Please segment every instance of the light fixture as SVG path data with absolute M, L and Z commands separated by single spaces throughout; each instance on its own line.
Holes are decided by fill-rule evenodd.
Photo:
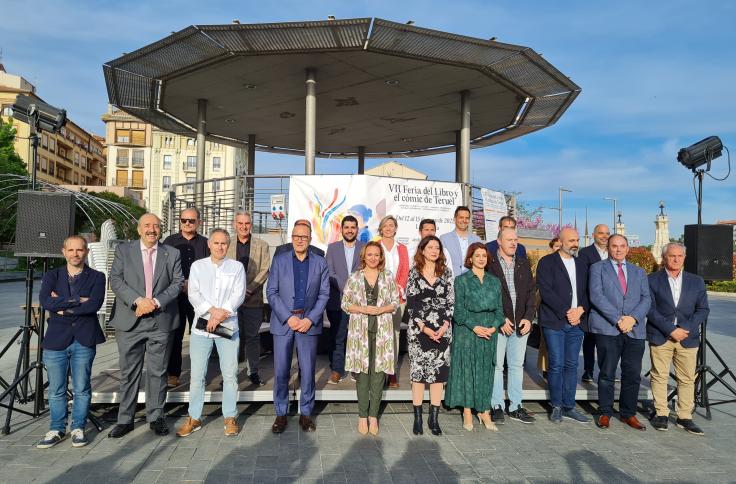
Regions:
M 233 124 L 237 121 L 236 120 L 232 118 L 229 118 L 225 119 L 225 122 L 229 124 Z
M 409 142 L 412 141 L 412 138 L 406 137 L 402 138 L 401 137 L 401 141 L 405 142 Z
M 721 156 L 723 148 L 721 140 L 716 136 L 711 136 L 700 141 L 686 148 L 680 149 L 677 156 L 678 161 L 687 168 L 695 172 L 698 167 L 707 163 L 707 171 L 709 171 L 711 161 Z
M 257 88 L 257 85 L 253 84 L 245 83 L 247 84 L 243 84 L 244 89 L 253 90 Z
M 335 20 L 335 16 L 333 15 L 328 15 L 327 19 L 329 20 L 327 21 L 333 21 Z
M 66 110 L 56 108 L 44 102 L 27 95 L 19 95 L 16 100 L 13 106 L 13 118 L 19 121 L 29 124 L 39 131 L 45 131 L 51 133 L 55 133 L 61 129 L 66 123 Z
M 384 81 L 386 85 L 393 86 L 398 86 L 400 82 L 396 79 L 389 79 Z

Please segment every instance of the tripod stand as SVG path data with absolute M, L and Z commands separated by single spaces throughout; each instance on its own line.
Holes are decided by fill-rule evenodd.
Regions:
M 736 384 L 736 376 L 728 366 L 706 337 L 706 332 L 707 320 L 701 324 L 697 367 L 696 368 L 695 393 L 695 404 L 706 409 L 706 419 L 711 421 L 712 417 L 710 407 L 728 403 L 736 402 L 736 388 L 728 383 L 724 378 L 728 375 Z M 720 400 L 716 402 L 711 402 L 709 396 L 709 389 L 716 383 L 722 383 L 734 398 L 727 400 Z M 717 372 L 707 364 L 707 357 L 708 349 L 714 355 L 723 368 L 720 372 Z M 708 380 L 709 375 L 712 379 Z

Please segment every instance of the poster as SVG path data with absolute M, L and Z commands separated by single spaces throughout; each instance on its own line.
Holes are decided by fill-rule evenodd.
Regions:
M 340 226 L 342 218 L 349 214 L 355 216 L 358 221 L 359 230 L 358 239 L 365 241 L 378 239 L 378 226 L 383 216 L 392 215 L 399 221 L 396 240 L 407 245 L 418 243 L 418 223 L 425 218 L 432 218 L 437 223 L 437 235 L 452 231 L 454 227 L 453 215 L 456 207 L 462 204 L 462 187 L 456 183 L 362 175 L 306 175 L 290 177 L 288 212 L 289 237 L 294 223 L 298 219 L 309 220 L 313 228 L 312 245 L 325 249 L 328 244 L 341 239 Z
M 486 237 L 487 240 L 495 240 L 497 237 L 500 218 L 509 214 L 505 197 L 502 192 L 493 191 L 485 188 L 481 188 L 481 194 L 483 202 L 483 213 Z

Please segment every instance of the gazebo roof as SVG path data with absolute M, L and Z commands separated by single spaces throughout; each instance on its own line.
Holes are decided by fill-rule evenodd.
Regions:
M 306 22 L 191 26 L 103 65 L 110 102 L 125 111 L 164 130 L 193 137 L 197 129 L 197 99 L 207 99 L 207 136 L 211 140 L 247 143 L 248 134 L 255 134 L 258 150 L 303 155 L 305 139 L 305 73 L 308 68 L 316 71 L 317 124 L 316 149 L 319 157 L 355 157 L 359 146 L 365 147 L 366 157 L 417 156 L 454 151 L 460 120 L 460 92 L 469 91 L 471 107 L 471 146 L 488 146 L 553 125 L 578 95 L 581 89 L 531 48 L 457 35 L 379 19 L 364 18 Z

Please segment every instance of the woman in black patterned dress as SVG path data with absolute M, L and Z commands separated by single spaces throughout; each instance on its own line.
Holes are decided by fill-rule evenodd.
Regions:
M 454 295 L 452 271 L 446 264 L 440 239 L 434 236 L 426 236 L 419 244 L 407 285 L 408 341 L 410 372 L 415 419 L 414 424 L 414 434 L 422 434 L 422 405 L 425 385 L 429 384 L 431 405 L 427 424 L 434 435 L 441 435 L 441 430 L 438 424 L 438 415 L 443 393 L 443 386 L 448 377 L 450 360 L 451 324 L 454 301 Z

